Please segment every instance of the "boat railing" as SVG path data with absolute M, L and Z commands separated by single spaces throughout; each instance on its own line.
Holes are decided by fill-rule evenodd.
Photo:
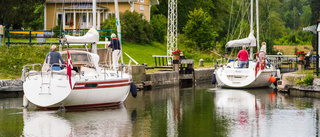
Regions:
M 297 65 L 299 61 L 296 55 L 267 55 L 267 60 L 274 66 L 275 66 L 276 69 L 280 69 L 281 72 L 289 72 L 297 70 Z
M 41 70 L 42 66 L 42 64 L 38 63 L 34 64 L 24 65 L 22 71 L 21 80 L 24 81 L 25 81 L 26 76 L 25 76 L 27 72 L 27 78 L 29 76 L 30 72 L 35 72 L 37 68 L 38 69 Z M 31 67 L 31 71 L 30 69 Z
M 117 70 L 111 69 L 113 68 L 108 66 L 110 65 L 101 65 L 101 64 L 99 65 L 102 70 L 101 69 L 104 79 L 105 81 L 108 76 L 107 71 L 112 70 L 117 71 L 118 74 L 120 71 L 122 77 L 123 72 L 124 73 L 126 73 L 132 75 L 132 67 L 131 63 L 132 61 L 130 58 L 129 62 L 129 65 L 125 65 L 123 64 L 119 65 L 120 67 L 121 68 Z
M 221 59 L 216 59 L 216 64 L 221 67 L 222 66 L 227 63 L 225 58 L 219 58 Z M 214 59 L 213 62 L 215 62 Z

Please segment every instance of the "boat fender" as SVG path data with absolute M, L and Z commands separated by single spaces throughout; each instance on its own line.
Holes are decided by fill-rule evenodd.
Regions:
M 28 107 L 29 103 L 29 102 L 25 95 L 23 97 L 23 107 Z
M 262 71 L 265 67 L 265 63 L 264 59 L 261 63 L 261 69 Z
M 134 83 L 133 81 L 130 85 L 130 89 L 131 95 L 135 98 L 137 95 L 137 88 L 135 84 Z
M 212 79 L 212 84 L 216 84 L 216 78 L 214 73 L 213 72 Z

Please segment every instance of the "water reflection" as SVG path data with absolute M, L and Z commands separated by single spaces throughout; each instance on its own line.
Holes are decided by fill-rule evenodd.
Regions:
M 0 99 L 0 136 L 57 136 L 61 137 L 66 136 L 132 136 L 136 137 L 145 136 L 230 136 L 258 136 L 262 137 L 269 136 L 303 136 L 301 137 L 317 136 L 319 129 L 318 117 L 320 108 L 320 99 L 293 97 L 289 95 L 275 92 L 271 88 L 261 89 L 242 90 L 220 89 L 208 84 L 198 85 L 187 88 L 171 87 L 154 89 L 147 91 L 138 91 L 138 96 L 135 98 L 129 96 L 122 106 L 110 108 L 101 108 L 77 110 L 38 111 L 33 108 L 22 109 L 22 99 Z
M 83 111 L 85 110 L 69 110 L 65 112 L 63 111 L 28 111 L 24 110 L 23 117 L 24 117 L 24 121 L 23 136 L 36 136 L 40 137 L 47 136 L 55 136 L 59 137 L 70 136 L 131 136 L 131 121 L 130 116 L 124 106 L 120 106 L 115 108 L 102 108 L 89 110 Z
M 216 108 L 215 107 L 218 117 L 222 118 L 228 121 L 228 134 L 231 136 L 304 136 L 308 137 L 317 135 L 317 126 L 316 110 L 312 108 L 301 107 L 296 104 L 296 100 L 289 97 L 289 98 L 282 94 L 278 94 L 270 89 L 265 89 L 265 92 L 257 90 L 235 90 L 222 89 L 214 91 L 215 95 L 214 97 Z

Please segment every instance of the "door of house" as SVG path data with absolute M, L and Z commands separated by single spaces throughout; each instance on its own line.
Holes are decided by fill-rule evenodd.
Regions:
M 80 23 L 80 29 L 86 29 L 87 27 L 87 14 L 81 14 Z

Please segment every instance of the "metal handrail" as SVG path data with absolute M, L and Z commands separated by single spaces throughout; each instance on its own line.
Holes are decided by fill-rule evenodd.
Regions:
M 25 68 L 28 67 L 32 66 L 32 70 L 34 71 L 35 66 L 39 65 L 41 68 L 42 64 L 38 63 L 34 64 L 26 65 L 23 66 L 21 80 L 24 81 L 25 81 L 25 72 L 29 72 L 31 70 L 27 69 Z

